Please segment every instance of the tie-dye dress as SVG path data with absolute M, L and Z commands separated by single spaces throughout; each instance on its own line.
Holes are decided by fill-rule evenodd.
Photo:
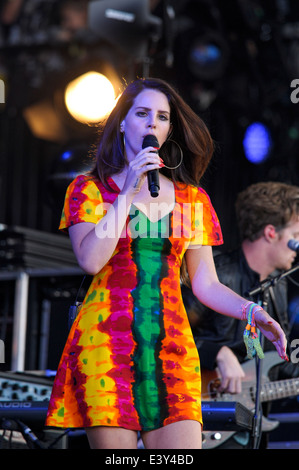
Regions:
M 175 190 L 175 205 L 169 213 L 154 223 L 133 205 L 124 230 L 110 260 L 93 279 L 85 298 L 80 312 L 71 329 L 57 370 L 45 425 L 66 428 L 73 427 L 78 428 L 102 425 L 121 427 L 134 430 L 152 430 L 180 420 L 190 419 L 202 422 L 200 362 L 181 295 L 180 282 L 180 268 L 185 250 L 198 245 L 218 245 L 222 243 L 222 234 L 217 216 L 205 190 L 180 184 Z M 69 226 L 83 222 L 97 223 L 118 195 L 119 189 L 110 177 L 109 183 L 115 192 L 108 191 L 99 181 L 89 176 L 80 175 L 72 182 L 67 190 L 60 228 L 65 231 Z

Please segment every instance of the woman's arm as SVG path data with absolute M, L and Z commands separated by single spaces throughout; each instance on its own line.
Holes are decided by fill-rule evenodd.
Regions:
M 212 248 L 208 246 L 201 246 L 203 247 L 193 248 L 186 251 L 186 264 L 194 295 L 204 304 L 210 308 L 222 314 L 241 319 L 242 315 L 242 309 L 247 300 L 224 285 L 219 282 L 212 254 Z M 286 352 L 286 337 L 280 325 L 265 312 L 262 308 L 255 313 L 255 319 L 257 326 L 260 330 L 275 346 L 281 358 L 287 359 Z
M 189 249 L 186 253 L 186 258 L 187 268 L 194 295 L 205 305 L 213 310 L 226 315 L 239 319 L 241 318 L 242 306 L 246 300 L 226 286 L 220 283 L 215 266 L 212 253 L 212 248 L 209 246 L 201 246 L 201 247 Z
M 154 147 L 149 147 L 140 151 L 136 156 L 134 160 L 130 162 L 128 166 L 124 183 L 122 190 L 112 205 L 107 206 L 107 212 L 103 216 L 97 224 L 86 222 L 79 223 L 69 228 L 69 234 L 75 255 L 81 268 L 89 274 L 93 275 L 97 274 L 112 256 L 121 235 L 126 226 L 126 222 L 134 196 L 138 193 L 145 181 L 147 171 L 157 169 L 162 165 L 159 156 L 153 152 Z M 105 210 L 105 205 L 99 205 L 99 210 Z
M 69 234 L 74 252 L 80 267 L 86 272 L 91 275 L 96 275 L 110 259 L 115 249 L 126 223 L 127 216 L 128 216 L 131 204 L 131 198 L 125 195 L 120 194 L 116 199 L 114 203 L 110 205 L 106 213 L 97 224 L 86 222 L 79 223 L 69 227 Z

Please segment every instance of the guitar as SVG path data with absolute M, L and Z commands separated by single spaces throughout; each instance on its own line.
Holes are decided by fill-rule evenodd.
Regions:
M 220 377 L 217 369 L 213 371 L 206 370 L 202 370 L 202 401 L 219 401 L 223 402 L 228 401 L 235 402 L 239 402 L 252 412 L 255 410 L 256 382 L 256 369 L 254 360 L 249 360 L 242 365 L 245 377 L 242 381 L 242 393 L 238 394 L 221 393 L 217 391 L 220 384 Z M 260 397 L 260 402 L 274 401 L 281 398 L 299 395 L 299 378 L 270 382 L 268 376 L 269 370 L 283 361 L 278 355 L 276 351 L 265 353 L 265 356 L 261 363 L 262 367 Z M 223 443 L 235 434 L 235 431 L 223 431 L 215 432 L 205 431 L 203 427 L 203 449 L 209 449 L 214 448 Z M 272 431 L 280 424 L 276 421 L 271 421 L 264 417 L 262 419 L 262 431 L 267 432 Z

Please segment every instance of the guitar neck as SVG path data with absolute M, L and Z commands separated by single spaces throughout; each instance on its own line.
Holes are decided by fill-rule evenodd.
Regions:
M 299 394 L 299 377 L 294 379 L 290 379 L 279 381 L 271 382 L 267 382 L 262 385 L 260 397 L 261 401 L 270 401 L 292 396 L 295 396 Z

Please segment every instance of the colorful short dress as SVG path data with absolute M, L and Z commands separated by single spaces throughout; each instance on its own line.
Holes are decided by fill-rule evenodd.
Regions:
M 183 185 L 175 188 L 175 205 L 171 212 L 153 224 L 143 212 L 132 206 L 126 225 L 111 259 L 98 274 L 94 276 L 79 314 L 70 331 L 55 377 L 46 422 L 46 426 L 84 428 L 94 426 L 115 426 L 133 430 L 152 430 L 180 420 L 192 419 L 202 422 L 200 361 L 181 296 L 180 279 L 180 269 L 183 256 L 187 248 L 198 245 L 218 245 L 223 242 L 219 220 L 204 189 Z M 109 191 L 95 178 L 81 174 L 68 186 L 60 227 L 64 231 L 71 225 L 83 222 L 97 223 L 118 195 L 119 189 L 111 177 L 109 183 L 116 192 Z

